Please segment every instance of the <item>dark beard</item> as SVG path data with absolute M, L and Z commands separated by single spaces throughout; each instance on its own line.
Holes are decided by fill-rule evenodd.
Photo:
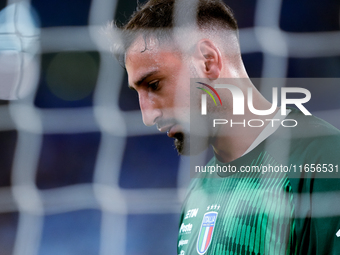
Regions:
M 180 156 L 181 155 L 190 155 L 190 140 L 189 135 L 185 135 L 182 133 L 176 133 L 174 136 L 175 139 L 174 144 Z

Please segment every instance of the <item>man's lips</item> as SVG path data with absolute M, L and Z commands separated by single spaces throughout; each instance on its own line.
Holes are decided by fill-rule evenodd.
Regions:
M 167 134 L 167 136 L 173 138 L 171 137 L 175 137 L 174 136 L 178 130 L 178 125 L 173 125 L 172 127 L 168 129 Z
M 168 137 L 172 137 L 174 136 L 177 131 L 178 133 L 178 125 L 176 124 L 170 124 L 172 125 L 162 126 L 164 127 L 160 127 L 157 129 L 161 132 L 167 132 Z

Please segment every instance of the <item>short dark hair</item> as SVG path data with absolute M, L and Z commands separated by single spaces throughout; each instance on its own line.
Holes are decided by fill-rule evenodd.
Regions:
M 150 0 L 143 5 L 138 6 L 136 11 L 132 15 L 129 21 L 124 25 L 120 27 L 122 29 L 123 33 L 124 52 L 128 49 L 138 36 L 142 34 L 144 39 L 149 35 L 154 35 L 158 40 L 166 38 L 169 39 L 171 38 L 172 29 L 175 27 L 174 16 L 176 0 L 151 0 Z M 180 24 L 183 25 L 193 25 L 201 29 L 212 27 L 232 31 L 237 34 L 238 27 L 237 22 L 230 7 L 220 0 L 197 0 L 196 10 L 196 17 L 195 24 Z M 122 58 L 118 52 L 117 56 L 121 63 Z M 182 0 L 177 0 L 178 1 L 184 1 Z
M 152 28 L 172 28 L 174 24 L 173 23 L 173 17 L 175 0 L 149 0 L 146 4 L 139 6 L 133 14 L 128 22 L 123 28 L 125 30 L 134 30 Z M 198 27 L 201 27 L 209 23 L 216 23 L 234 30 L 237 30 L 237 23 L 234 17 L 232 10 L 225 4 L 219 0 L 198 0 L 197 12 L 197 16 L 196 18 Z

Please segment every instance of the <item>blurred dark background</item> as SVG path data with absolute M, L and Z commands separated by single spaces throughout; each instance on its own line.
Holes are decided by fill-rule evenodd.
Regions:
M 100 65 L 100 56 L 98 52 L 74 52 L 67 52 L 50 53 L 41 55 L 41 75 L 34 105 L 40 108 L 68 108 L 91 107 L 93 103 L 93 95 Z M 43 190 L 75 184 L 89 183 L 93 182 L 93 175 L 101 134 L 95 133 L 43 135 L 43 146 L 39 160 L 36 182 L 39 189 Z M 162 134 L 127 138 L 123 161 L 120 171 L 120 187 L 125 189 L 168 188 L 176 188 L 179 160 L 171 139 Z M 81 210 L 68 213 L 45 216 L 43 232 L 39 254 L 43 255 L 64 254 L 98 254 L 100 241 L 101 212 L 97 210 Z M 126 251 L 128 255 L 165 255 L 176 254 L 177 231 L 179 214 L 154 214 L 128 215 Z M 339 31 L 339 18 L 340 2 L 335 0 L 283 0 L 281 9 L 280 26 L 282 30 L 294 33 L 335 31 Z M 87 26 L 91 0 L 32 0 L 31 4 L 39 16 L 41 28 L 81 26 Z M 287 77 L 293 78 L 310 77 L 336 78 L 340 76 L 340 56 L 305 58 L 289 58 Z M 17 136 L 16 131 L 0 132 L 1 151 L 0 164 L 0 187 L 11 186 L 11 168 Z M 0 218 L 0 254 L 12 254 L 18 220 L 18 213 L 1 213 Z M 240 28 L 253 28 L 256 0 L 231 0 L 225 2 L 233 9 Z M 137 94 L 127 88 L 127 78 L 126 75 L 120 91 L 120 108 L 124 111 L 139 110 Z M 262 71 L 263 55 L 260 51 L 242 55 L 250 77 L 261 77 Z M 136 0 L 120 0 L 115 16 L 119 23 L 125 23 L 137 6 Z M 327 109 L 340 107 L 326 97 L 317 105 L 312 105 L 313 110 L 325 109 L 320 103 L 328 101 Z M 67 86 L 70 72 L 77 80 L 68 87 L 62 87 Z M 334 102 L 338 101 L 338 93 L 330 93 Z M 1 0 L 0 8 L 4 8 L 7 3 Z M 8 104 L 5 100 L 0 104 Z

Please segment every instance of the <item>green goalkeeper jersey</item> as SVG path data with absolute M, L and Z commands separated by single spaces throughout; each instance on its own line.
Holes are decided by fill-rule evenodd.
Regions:
M 193 179 L 183 207 L 179 227 L 178 246 L 178 254 L 184 255 L 203 254 L 225 255 L 230 254 L 236 255 L 241 254 L 272 254 L 276 255 L 291 254 L 340 254 L 340 173 L 339 169 L 340 161 L 340 132 L 329 124 L 312 116 L 305 116 L 293 108 L 287 119 L 295 119 L 299 124 L 294 128 L 281 127 L 272 135 L 247 154 L 229 163 L 221 163 L 214 156 L 207 166 L 215 166 L 213 173 L 207 171 L 199 173 L 198 178 Z M 215 171 L 223 167 L 237 171 Z

